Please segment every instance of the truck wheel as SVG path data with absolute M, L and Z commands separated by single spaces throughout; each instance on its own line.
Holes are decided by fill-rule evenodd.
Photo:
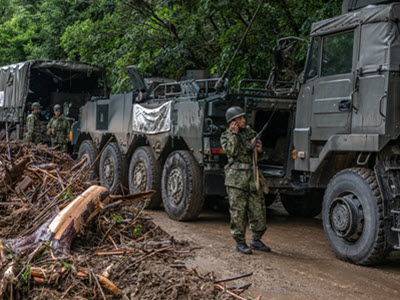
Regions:
M 160 207 L 162 201 L 161 194 L 161 170 L 160 163 L 156 159 L 151 151 L 151 147 L 145 146 L 147 147 L 140 147 L 136 150 L 132 156 L 129 167 L 129 190 L 130 194 L 134 194 L 143 191 L 154 190 L 155 194 L 146 202 L 146 208 L 150 208 L 154 209 Z
M 80 160 L 84 158 L 86 158 L 86 165 L 91 166 L 95 160 L 98 154 L 97 148 L 96 147 L 93 141 L 89 140 L 84 140 L 81 144 L 79 148 L 78 155 L 78 160 Z M 90 180 L 94 180 L 96 176 L 98 167 L 97 164 L 96 164 L 91 171 L 88 176 L 89 181 Z
M 326 190 L 323 203 L 322 216 L 324 230 L 330 246 L 338 258 L 342 260 L 351 262 L 356 264 L 367 265 L 379 263 L 391 250 L 385 247 L 383 205 L 382 198 L 374 172 L 372 170 L 364 168 L 353 168 L 344 170 L 337 174 L 329 183 Z
M 202 172 L 197 162 L 189 151 L 176 151 L 171 153 L 164 164 L 162 176 L 162 197 L 164 207 L 169 217 L 175 220 L 182 221 L 191 220 L 197 218 L 202 208 L 204 202 L 203 187 Z
M 281 201 L 285 209 L 290 215 L 298 217 L 311 218 L 315 217 L 321 212 L 322 204 L 322 194 L 315 191 L 311 191 L 301 196 L 294 196 L 282 194 L 280 195 Z
M 100 164 L 99 171 L 100 181 L 101 185 L 107 188 L 112 194 L 116 194 L 120 192 L 121 188 L 122 180 L 122 156 L 118 147 L 117 143 L 110 143 L 104 151 L 100 158 Z

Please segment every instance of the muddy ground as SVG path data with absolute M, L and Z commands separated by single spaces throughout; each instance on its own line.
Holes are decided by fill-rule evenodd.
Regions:
M 192 246 L 201 248 L 193 250 L 193 256 L 185 261 L 187 268 L 199 267 L 199 271 L 204 272 L 214 271 L 220 279 L 249 272 L 254 272 L 254 276 L 237 282 L 242 284 L 253 282 L 252 286 L 245 295 L 253 297 L 260 295 L 265 299 L 369 299 L 400 299 L 400 253 L 396 252 L 391 254 L 384 265 L 377 267 L 366 267 L 358 266 L 338 260 L 330 249 L 322 228 L 322 222 L 320 218 L 308 219 L 294 218 L 287 215 L 279 203 L 268 209 L 268 229 L 263 238 L 264 242 L 272 248 L 273 253 L 264 253 L 256 252 L 250 256 L 240 255 L 234 248 L 235 244 L 229 233 L 229 216 L 227 212 L 216 212 L 209 209 L 200 215 L 200 219 L 194 222 L 182 223 L 170 220 L 164 211 L 147 211 L 153 217 L 156 224 L 162 227 L 177 239 L 191 242 Z M 251 238 L 248 231 L 247 239 Z

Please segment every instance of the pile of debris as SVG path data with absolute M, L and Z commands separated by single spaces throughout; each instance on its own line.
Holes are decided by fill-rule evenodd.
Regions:
M 251 284 L 228 287 L 225 283 L 252 275 L 247 274 L 232 278 L 217 280 L 212 274 L 202 275 L 195 269 L 189 270 L 185 267 L 184 260 L 192 252 L 189 245 L 176 242 L 171 236 L 152 222 L 150 218 L 142 213 L 145 202 L 154 192 L 150 191 L 134 195 L 112 196 L 106 189 L 87 180 L 91 167 L 84 161 L 76 162 L 68 156 L 42 145 L 37 146 L 20 142 L 0 142 L 0 275 L 0 299 L 53 299 L 70 298 L 112 299 L 247 299 L 240 296 Z

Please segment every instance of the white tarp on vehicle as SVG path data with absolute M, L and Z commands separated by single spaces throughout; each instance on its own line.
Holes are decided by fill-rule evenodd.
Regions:
M 132 125 L 133 131 L 146 134 L 154 134 L 159 133 L 166 132 L 170 131 L 171 125 L 171 112 L 172 100 L 166 103 L 154 108 L 147 108 L 141 105 L 137 104 L 133 105 L 133 112 Z

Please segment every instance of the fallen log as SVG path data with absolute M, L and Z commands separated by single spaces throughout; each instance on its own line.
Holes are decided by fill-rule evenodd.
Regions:
M 103 186 L 92 186 L 62 209 L 54 214 L 35 231 L 30 236 L 2 241 L 0 239 L 0 244 L 8 244 L 14 252 L 26 254 L 36 251 L 45 245 L 50 246 L 61 254 L 70 253 L 71 244 L 76 235 L 83 232 L 83 228 L 108 204 L 111 199 L 114 200 L 124 199 L 123 203 L 130 203 L 151 197 L 154 192 L 145 192 L 137 194 L 120 197 L 110 196 L 109 191 Z
M 87 221 L 91 217 L 93 212 L 102 207 L 102 202 L 108 203 L 109 192 L 106 188 L 99 186 L 92 186 L 70 203 L 61 211 L 51 217 L 30 236 L 4 241 L 11 246 L 14 252 L 21 253 L 30 253 L 45 243 L 50 244 L 62 253 L 69 253 L 71 244 L 76 235 L 81 232 Z

